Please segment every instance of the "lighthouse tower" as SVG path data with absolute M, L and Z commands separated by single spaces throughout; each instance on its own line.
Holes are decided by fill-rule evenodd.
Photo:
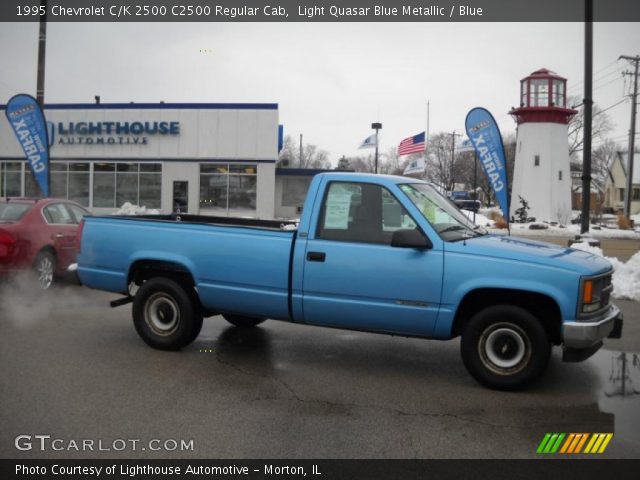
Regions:
M 566 79 L 546 69 L 540 69 L 521 80 L 520 106 L 509 111 L 517 123 L 517 140 L 512 190 L 510 205 L 510 216 L 514 216 L 516 211 L 521 205 L 519 195 L 529 203 L 528 217 L 535 217 L 537 221 L 559 222 L 565 224 L 571 220 L 571 180 L 568 141 L 568 122 L 578 111 L 566 107 Z

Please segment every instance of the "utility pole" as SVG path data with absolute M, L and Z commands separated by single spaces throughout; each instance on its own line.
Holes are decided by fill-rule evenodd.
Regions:
M 45 73 L 45 61 L 46 45 L 47 7 L 46 0 L 41 0 L 40 5 L 44 7 L 44 15 L 40 16 L 39 27 L 38 55 L 37 74 L 37 80 L 36 99 L 40 106 L 44 108 Z
M 301 132 L 300 136 L 299 145 L 299 168 L 302 168 L 303 154 L 303 135 Z
M 631 119 L 630 129 L 629 133 L 628 150 L 627 183 L 625 193 L 624 213 L 625 217 L 630 218 L 631 212 L 631 206 L 633 186 L 633 173 L 634 161 L 635 139 L 635 131 L 636 113 L 638 90 L 638 80 L 640 56 L 638 54 L 634 57 L 621 55 L 618 59 L 625 59 L 635 64 L 634 73 L 628 72 L 624 72 L 623 75 L 633 75 L 634 79 L 634 87 L 632 96 Z
M 581 235 L 586 235 L 589 233 L 590 219 L 590 198 L 591 176 L 592 122 L 592 93 L 593 51 L 593 0 L 585 0 L 585 23 L 584 90 L 584 96 L 583 100 L 584 108 L 583 151 L 582 197 L 581 224 Z
M 371 128 L 375 130 L 376 141 L 375 146 L 375 174 L 379 173 L 378 172 L 378 160 L 379 150 L 378 133 L 381 128 L 382 130 L 382 124 L 378 122 L 376 122 L 371 124 Z

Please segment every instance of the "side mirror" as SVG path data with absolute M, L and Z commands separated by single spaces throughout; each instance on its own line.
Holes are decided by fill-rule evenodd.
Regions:
M 429 249 L 433 248 L 433 245 L 429 239 L 418 229 L 406 229 L 404 230 L 398 230 L 393 233 L 391 241 L 391 246 L 401 248 Z

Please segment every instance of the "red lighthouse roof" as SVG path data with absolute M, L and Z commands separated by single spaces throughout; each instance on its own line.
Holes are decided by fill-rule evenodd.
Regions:
M 567 124 L 578 111 L 566 107 L 566 87 L 567 79 L 545 68 L 534 71 L 528 76 L 521 80 L 520 99 L 520 107 L 512 109 L 509 113 L 513 116 L 518 124 L 525 123 L 556 123 Z

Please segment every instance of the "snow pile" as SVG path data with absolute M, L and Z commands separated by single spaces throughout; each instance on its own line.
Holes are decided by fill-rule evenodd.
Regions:
M 487 227 L 492 227 L 496 224 L 494 221 L 482 214 L 476 212 L 475 217 L 475 224 L 480 226 Z M 465 214 L 469 220 L 473 222 L 473 212 L 464 209 L 460 211 Z
M 159 211 L 155 209 L 147 209 L 146 206 L 142 206 L 134 205 L 129 202 L 125 202 L 118 211 L 114 212 L 113 215 L 140 215 L 151 214 L 155 215 L 159 214 Z
M 571 245 L 573 248 L 597 255 L 602 256 L 611 262 L 614 269 L 614 273 L 612 278 L 613 290 L 612 294 L 614 298 L 624 299 L 628 299 L 640 302 L 640 252 L 637 252 L 625 263 L 613 257 L 604 257 L 603 253 L 602 249 L 588 245 L 585 241 Z

